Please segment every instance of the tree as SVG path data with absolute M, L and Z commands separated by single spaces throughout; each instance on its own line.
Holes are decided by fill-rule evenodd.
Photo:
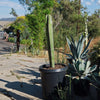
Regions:
M 84 15 L 85 14 L 81 11 L 84 10 L 84 9 L 81 4 L 80 6 L 78 2 L 80 1 L 74 0 L 75 1 L 65 0 L 60 0 L 59 5 L 58 7 L 55 7 L 53 13 L 54 11 L 53 17 L 54 15 L 54 24 L 55 34 L 56 42 L 55 40 L 55 45 L 56 47 L 58 43 L 59 46 L 57 47 L 66 45 L 66 36 L 70 37 L 68 36 L 73 35 L 75 37 L 79 35 L 79 34 L 84 32 L 85 30 L 85 26 Z M 79 27 L 78 29 L 77 27 L 77 22 Z M 61 42 L 62 41 L 64 42 Z
M 100 37 L 100 10 L 98 10 L 93 13 L 95 14 L 92 14 L 92 15 L 88 17 L 88 29 L 90 36 L 91 37 L 95 37 L 99 35 Z
M 34 1 L 30 0 L 19 0 L 20 2 L 23 6 L 27 6 L 27 10 L 31 11 L 30 12 L 30 13 L 26 15 L 27 23 L 28 26 L 30 30 L 30 34 L 32 38 L 34 47 L 36 49 L 43 49 L 43 48 L 45 44 L 45 29 L 46 15 L 48 14 L 52 14 L 54 3 L 55 5 L 55 0 L 32 0 Z
M 74 35 L 76 38 L 76 33 L 77 35 L 77 36 L 81 33 L 85 31 L 85 22 L 84 15 L 82 11 L 84 9 L 81 4 L 81 0 L 19 0 L 20 3 L 24 6 L 26 10 L 30 12 L 26 16 L 27 23 L 28 29 L 27 28 L 25 29 L 29 30 L 29 33 L 32 38 L 35 49 L 36 48 L 42 49 L 45 45 L 45 28 L 46 16 L 47 14 L 51 14 L 53 17 L 54 29 L 54 33 L 55 47 L 60 47 L 65 46 L 66 42 L 66 38 L 65 37 L 70 35 Z
M 14 27 L 14 32 L 16 33 L 17 39 L 16 43 L 17 45 L 17 51 L 19 51 L 20 43 L 20 38 L 23 33 L 24 32 L 25 32 L 25 29 L 29 27 L 26 25 L 26 23 L 25 16 L 20 16 L 22 17 L 17 17 L 16 20 L 11 26 Z M 23 34 L 25 35 L 27 34 Z
M 12 7 L 11 10 L 10 14 L 14 16 L 14 17 L 18 17 L 17 13 L 16 12 Z

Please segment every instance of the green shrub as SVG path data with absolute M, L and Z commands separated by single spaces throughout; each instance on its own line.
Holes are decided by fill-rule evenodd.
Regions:
M 15 40 L 14 37 L 9 37 L 8 40 L 8 42 L 13 42 L 14 44 Z
M 91 57 L 90 55 L 90 59 L 92 63 L 92 64 L 96 64 L 96 65 L 100 66 L 100 42 L 96 44 L 91 51 L 92 53 Z
M 21 39 L 21 44 L 30 45 L 31 43 L 31 41 L 27 39 L 28 40 L 24 39 L 22 41 Z

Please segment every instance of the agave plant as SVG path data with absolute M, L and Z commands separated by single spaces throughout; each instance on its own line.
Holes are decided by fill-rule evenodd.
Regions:
M 68 45 L 72 54 L 73 55 L 69 54 L 65 54 L 68 56 L 68 59 L 71 59 L 76 61 L 78 59 L 86 59 L 87 58 L 87 54 L 89 50 L 88 47 L 92 39 L 88 41 L 87 45 L 85 47 L 83 51 L 83 49 L 85 40 L 87 39 L 83 37 L 83 36 L 82 34 L 78 42 L 77 41 L 73 41 L 75 40 L 71 37 L 71 41 L 66 37 Z
M 79 60 L 75 62 L 72 62 L 74 63 L 70 66 L 73 66 L 74 70 L 75 69 L 74 73 L 76 73 L 76 75 L 80 76 L 78 78 L 82 79 L 86 79 L 87 77 L 92 75 L 95 70 L 96 70 L 97 66 L 95 65 L 91 67 L 90 65 L 91 65 L 90 61 L 86 60 L 87 61 L 83 60 L 79 61 Z M 72 72 L 72 73 L 73 73 L 74 72 Z
M 88 43 L 84 48 L 84 43 L 86 39 L 87 38 L 82 37 L 84 36 L 82 34 L 78 42 L 77 41 L 73 41 L 75 40 L 71 37 L 71 41 L 67 38 L 66 37 L 68 45 L 72 54 L 65 54 L 69 57 L 66 59 L 71 59 L 72 61 L 73 62 L 69 64 L 69 71 L 71 74 L 76 76 L 76 75 L 80 77 L 78 78 L 86 78 L 86 77 L 91 75 L 91 73 L 92 73 L 96 70 L 97 66 L 95 65 L 92 67 L 90 67 L 91 64 L 89 60 L 88 62 L 88 51 L 89 51 L 88 47 L 91 41 L 90 39 Z

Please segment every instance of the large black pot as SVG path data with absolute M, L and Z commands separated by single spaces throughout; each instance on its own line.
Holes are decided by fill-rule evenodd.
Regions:
M 90 86 L 89 81 L 86 79 L 82 79 L 76 80 L 78 79 L 73 79 L 72 83 L 73 85 L 73 89 L 76 96 L 87 96 L 89 94 Z
M 43 95 L 43 99 L 48 100 L 49 95 L 53 92 L 54 92 L 54 88 L 57 87 L 58 83 L 61 83 L 62 82 L 64 77 L 66 73 L 66 71 L 68 67 L 67 66 L 63 64 L 58 64 L 63 66 L 64 66 L 64 67 L 57 69 L 47 69 L 45 68 L 49 65 L 47 64 L 40 66 L 39 70 L 40 70 L 42 82 L 42 89 Z

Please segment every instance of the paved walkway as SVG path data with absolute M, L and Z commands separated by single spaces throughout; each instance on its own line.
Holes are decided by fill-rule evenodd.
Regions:
M 10 54 L 10 52 L 8 48 L 13 44 L 10 44 L 1 40 L 0 41 L 0 100 L 42 100 L 42 96 L 41 83 L 40 73 L 38 69 L 39 69 L 39 66 L 45 63 L 45 59 L 43 58 L 33 58 L 25 56 L 26 55 Z

